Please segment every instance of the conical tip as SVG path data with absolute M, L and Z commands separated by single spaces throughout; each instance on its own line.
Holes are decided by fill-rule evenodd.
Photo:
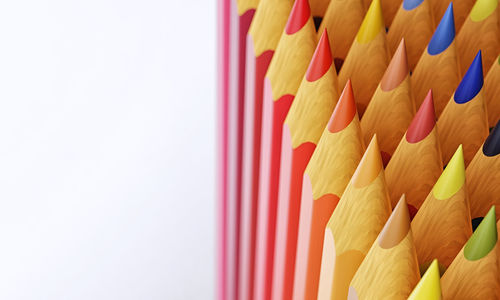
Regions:
M 368 185 L 378 176 L 380 172 L 383 168 L 383 165 L 380 150 L 378 143 L 376 133 L 372 138 L 352 178 L 352 182 L 354 186 L 360 188 Z
M 433 194 L 436 199 L 444 200 L 449 198 L 455 194 L 464 185 L 465 181 L 465 167 L 463 149 L 462 145 L 459 146 L 434 186 L 433 190 Z
M 500 119 L 489 135 L 485 141 L 483 145 L 483 151 L 484 155 L 489 156 L 495 156 L 499 154 L 500 154 Z
M 378 243 L 381 248 L 387 249 L 391 248 L 397 245 L 405 238 L 408 233 L 410 229 L 410 217 L 404 193 L 398 202 L 391 215 L 387 221 L 379 235 L 378 239 Z
M 451 1 L 438 26 L 433 35 L 427 49 L 428 53 L 432 55 L 436 55 L 444 51 L 453 42 L 455 35 L 455 26 L 454 22 L 453 5 Z
M 433 98 L 432 90 L 429 90 L 424 100 L 419 109 L 408 128 L 406 135 L 406 140 L 410 143 L 416 143 L 422 140 L 429 135 L 435 126 L 436 115 L 435 114 Z
M 373 0 L 363 20 L 359 30 L 357 34 L 356 39 L 358 43 L 367 43 L 371 41 L 382 31 L 383 31 L 385 35 L 385 27 L 384 22 L 380 0 Z
M 482 88 L 483 84 L 483 74 L 482 63 L 481 50 L 479 50 L 473 61 L 470 66 L 455 92 L 454 97 L 455 102 L 462 104 L 467 102 L 471 100 L 479 93 Z
M 307 22 L 310 17 L 311 17 L 311 13 L 309 4 L 309 0 L 296 0 L 293 6 L 292 10 L 290 14 L 285 28 L 285 32 L 290 35 L 295 33 L 299 31 Z
M 491 208 L 465 245 L 464 250 L 464 254 L 465 258 L 471 261 L 477 260 L 482 258 L 486 256 L 491 250 L 495 248 L 497 242 L 498 236 L 496 224 L 496 219 L 495 206 L 492 206 Z
M 440 282 L 440 275 L 438 263 L 437 259 L 434 259 L 433 261 L 417 285 L 407 300 L 442 300 L 442 294 Z
M 332 64 L 332 60 L 331 53 L 328 36 L 326 28 L 325 28 L 322 34 L 312 58 L 306 73 L 306 79 L 311 82 L 315 81 L 321 78 L 328 70 Z
M 409 75 L 409 72 L 407 60 L 406 47 L 404 38 L 403 37 L 387 68 L 384 74 L 380 83 L 381 89 L 385 91 L 389 91 L 395 88 L 400 85 L 403 80 Z
M 342 130 L 350 124 L 356 114 L 356 106 L 353 93 L 351 81 L 349 78 L 340 96 L 336 106 L 333 112 L 327 127 L 329 131 L 333 133 L 338 132 Z

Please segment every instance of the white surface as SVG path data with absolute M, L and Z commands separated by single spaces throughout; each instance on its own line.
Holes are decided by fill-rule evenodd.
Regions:
M 0 5 L 0 299 L 211 299 L 214 294 L 214 239 L 215 59 L 215 5 L 213 1 L 135 0 L 27 1 L 3 1 Z

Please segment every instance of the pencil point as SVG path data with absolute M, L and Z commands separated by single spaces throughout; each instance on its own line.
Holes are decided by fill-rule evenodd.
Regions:
M 456 103 L 462 104 L 467 102 L 474 98 L 479 92 L 482 88 L 483 84 L 483 75 L 482 62 L 481 51 L 480 49 L 470 66 L 455 92 L 454 97 Z
M 442 299 L 442 294 L 440 282 L 440 275 L 438 263 L 437 259 L 434 259 L 433 261 L 417 285 L 407 300 L 438 300 Z
M 429 134 L 435 126 L 435 122 L 436 118 L 435 114 L 433 98 L 432 90 L 429 90 L 427 95 L 416 114 L 407 130 L 406 136 L 406 140 L 410 143 L 416 143 L 422 140 L 429 135 Z
M 326 73 L 330 67 L 332 63 L 332 59 L 328 36 L 326 28 L 325 28 L 322 34 L 315 51 L 312 58 L 306 74 L 306 79 L 311 82 L 315 81 L 322 77 Z
M 286 33 L 290 35 L 295 33 L 301 29 L 307 22 L 311 14 L 308 0 L 297 0 L 294 4 L 286 25 Z
M 378 240 L 379 246 L 385 249 L 388 249 L 393 247 L 400 243 L 407 234 L 410 229 L 410 216 L 408 210 L 407 204 L 405 199 L 405 195 L 403 194 L 383 228 L 379 235 Z
M 441 175 L 434 186 L 433 190 L 433 194 L 436 199 L 442 200 L 447 199 L 454 195 L 465 183 L 465 168 L 463 148 L 460 144 L 459 146 Z
M 376 134 L 374 134 L 355 172 L 352 177 L 353 185 L 359 188 L 369 185 L 379 174 L 383 167 L 381 156 Z
M 485 19 L 491 15 L 495 10 L 498 4 L 498 0 L 477 0 L 471 10 L 470 15 L 471 20 L 475 22 L 479 22 Z
M 483 154 L 487 156 L 495 156 L 499 154 L 500 154 L 500 121 L 498 121 L 496 125 L 490 133 L 486 140 L 485 141 L 483 147 Z
M 403 8 L 408 11 L 413 9 L 419 6 L 424 0 L 404 0 L 403 3 Z
M 430 55 L 436 55 L 442 52 L 447 49 L 454 39 L 455 35 L 455 27 L 454 20 L 453 5 L 451 1 L 437 28 L 434 33 L 428 46 L 427 50 Z
M 389 91 L 397 87 L 407 76 L 409 72 L 408 66 L 407 59 L 406 47 L 404 38 L 402 38 L 400 43 L 391 60 L 383 76 L 380 84 L 383 91 Z
M 464 248 L 464 254 L 465 258 L 471 261 L 480 259 L 487 255 L 492 249 L 494 249 L 497 242 L 497 232 L 496 221 L 495 206 L 492 206 L 478 227 L 467 242 Z
M 356 40 L 360 43 L 367 43 L 374 39 L 379 32 L 385 28 L 380 1 L 381 0 L 372 0 L 372 1 L 364 18 L 357 34 Z
M 342 130 L 350 124 L 356 114 L 356 105 L 354 99 L 352 87 L 350 78 L 346 84 L 335 108 L 328 124 L 328 130 L 333 133 L 338 132 Z

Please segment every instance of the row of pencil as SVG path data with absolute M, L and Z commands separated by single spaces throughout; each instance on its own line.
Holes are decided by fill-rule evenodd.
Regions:
M 309 0 L 220 0 L 219 138 L 218 299 L 478 299 L 500 299 L 500 247 L 497 236 L 500 214 L 500 124 L 496 124 L 500 118 L 500 9 L 498 0 L 463 0 L 452 3 L 441 0 Z

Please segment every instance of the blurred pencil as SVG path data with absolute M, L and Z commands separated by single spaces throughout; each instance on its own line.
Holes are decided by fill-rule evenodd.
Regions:
M 297 94 L 283 125 L 283 138 L 281 152 L 281 161 L 276 234 L 275 265 L 273 281 L 273 299 L 288 299 L 292 298 L 299 217 L 301 203 L 302 181 L 304 171 L 337 102 L 338 94 L 338 87 L 336 71 L 332 60 L 327 33 L 325 30 L 322 35 L 305 76 L 298 90 Z
M 467 188 L 465 182 L 465 169 L 462 145 L 457 150 L 415 216 L 411 224 L 417 253 L 417 257 L 421 267 L 421 274 L 428 267 L 434 258 L 437 258 L 443 271 L 448 267 L 472 233 L 471 221 L 469 203 Z
M 410 224 L 410 218 L 405 199 L 403 195 L 377 238 L 371 247 L 356 273 L 350 283 L 348 295 L 348 299 L 404 299 L 408 297 L 418 282 L 420 277 L 414 244 Z
M 409 297 L 408 300 L 441 300 L 442 296 L 440 280 L 440 273 L 438 265 L 438 260 L 435 258 Z
M 410 76 L 407 61 L 405 46 L 405 40 L 402 39 L 398 48 L 388 66 L 372 98 L 369 103 L 361 121 L 361 127 L 365 143 L 368 143 L 374 134 L 377 134 L 384 165 L 386 165 L 399 143 L 415 113 L 415 109 L 412 97 L 410 85 Z
M 389 188 L 391 201 L 393 207 L 396 205 L 400 195 L 405 193 L 411 217 L 413 217 L 420 206 L 431 190 L 434 184 L 441 174 L 443 168 L 442 159 L 436 125 L 433 101 L 431 89 L 428 94 L 411 123 L 405 135 L 401 140 L 393 156 L 389 162 L 385 170 L 386 181 Z
M 380 0 L 373 0 L 368 10 L 354 41 L 347 55 L 339 74 L 339 86 L 345 86 L 348 79 L 351 79 L 358 112 L 361 116 L 364 112 L 389 62 L 389 57 L 385 34 L 385 28 L 380 4 Z
M 500 274 L 498 262 L 499 256 L 498 245 L 498 237 L 495 213 L 495 208 L 492 207 L 465 245 L 453 261 L 448 269 L 444 274 L 441 280 L 443 299 L 497 299 L 498 292 L 500 289 Z
M 316 235 L 324 238 L 322 255 L 316 255 L 311 252 L 308 258 L 321 261 L 318 295 L 317 299 L 347 299 L 349 283 L 368 251 L 380 232 L 391 213 L 391 207 L 385 182 L 382 162 L 376 136 L 375 134 L 339 202 L 330 218 L 326 227 L 322 227 Z M 316 299 L 316 293 L 307 293 L 301 299 Z
M 431 38 L 435 28 L 434 20 L 432 15 L 432 11 L 428 0 L 404 0 L 395 17 L 389 29 L 387 36 L 388 45 L 391 53 L 395 52 L 401 39 L 405 39 L 408 62 L 409 69 L 413 71 L 426 46 L 429 42 Z
M 500 218 L 500 200 L 498 196 L 500 192 L 500 120 L 491 132 L 469 165 L 466 170 L 466 176 L 470 198 L 471 216 L 473 218 L 484 217 L 491 206 L 494 205 L 498 209 L 497 214 Z
M 459 72 L 459 68 L 455 43 L 455 30 L 453 18 L 453 6 L 451 2 L 433 35 L 426 49 L 422 54 L 416 66 L 412 75 L 412 88 L 415 101 L 418 107 L 430 88 L 434 93 L 434 98 L 435 110 L 438 117 L 440 116 L 455 88 L 458 84 L 460 79 Z
M 486 108 L 483 93 L 483 76 L 481 58 L 481 52 L 480 50 L 444 110 L 437 123 L 439 132 L 443 157 L 443 162 L 447 163 L 450 158 L 459 144 L 463 144 L 465 162 L 467 166 L 474 156 L 488 134 L 488 125 Z
M 266 240 L 268 203 L 258 203 L 258 192 L 260 164 L 261 133 L 263 90 L 264 78 L 277 45 L 289 15 L 292 5 L 291 0 L 261 0 L 255 14 L 247 36 L 246 71 L 243 144 L 241 219 L 239 275 L 239 300 L 253 299 L 255 272 L 256 265 L 260 267 L 259 273 L 265 273 L 266 259 Z M 257 220 L 262 228 L 257 232 Z M 259 209 L 260 220 L 257 219 Z
M 339 70 L 343 63 L 362 22 L 365 12 L 363 5 L 362 0 L 353 0 L 349 1 L 339 0 L 331 0 L 320 27 L 319 34 L 325 29 L 328 29 L 330 45 L 334 45 L 331 49 L 337 71 Z
M 493 128 L 499 119 L 500 121 L 500 101 L 497 100 L 500 99 L 500 84 L 497 83 L 500 82 L 500 55 L 499 55 L 490 68 L 487 74 L 484 82 L 485 96 L 486 101 L 487 105 L 488 118 L 489 126 Z
M 454 20 L 456 27 L 458 33 L 461 27 L 473 6 L 476 0 L 461 0 L 453 2 L 454 8 L 455 13 Z M 433 11 L 433 15 L 437 23 L 440 18 L 446 12 L 447 6 L 450 2 L 442 0 L 430 0 Z
M 461 73 L 464 74 L 477 52 L 481 49 L 484 70 L 488 72 L 490 66 L 497 57 L 500 46 L 500 32 L 498 16 L 498 0 L 477 0 L 465 21 L 463 26 L 457 35 L 457 47 L 460 60 Z

